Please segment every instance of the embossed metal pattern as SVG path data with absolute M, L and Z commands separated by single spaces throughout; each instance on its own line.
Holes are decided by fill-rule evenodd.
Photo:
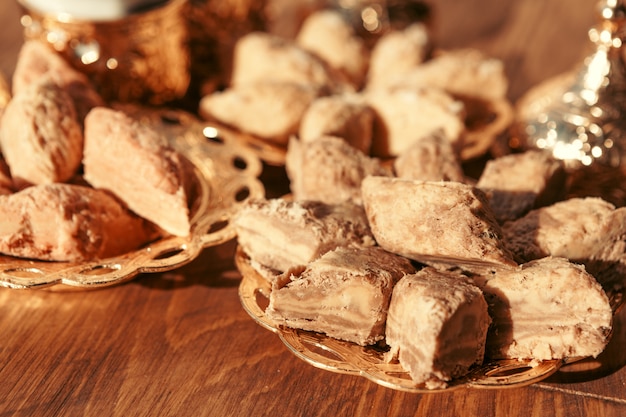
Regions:
M 172 145 L 195 165 L 195 198 L 191 206 L 191 234 L 186 237 L 166 236 L 138 250 L 116 257 L 84 263 L 46 262 L 0 255 L 0 286 L 18 289 L 34 289 L 43 288 L 57 290 L 98 288 L 128 281 L 141 273 L 153 273 L 171 270 L 191 262 L 205 248 L 222 244 L 234 238 L 236 234 L 229 221 L 243 202 L 249 198 L 258 198 L 264 196 L 264 187 L 258 179 L 262 166 L 255 154 L 240 146 L 229 135 L 219 133 L 212 138 L 207 138 L 204 133 L 205 125 L 187 113 L 175 110 L 151 110 L 129 105 L 123 108 L 133 116 L 158 126 L 167 136 Z
M 626 38 L 626 8 L 622 0 L 606 0 L 599 4 L 600 23 L 589 30 L 589 38 L 593 51 L 576 70 L 550 79 L 532 89 L 517 103 L 517 119 L 513 129 L 511 148 L 536 148 L 548 150 L 557 158 L 586 166 L 596 163 L 614 167 L 619 166 L 626 155 L 626 68 L 624 64 L 624 42 Z
M 261 326 L 275 333 L 292 353 L 307 363 L 324 370 L 340 373 L 360 375 L 380 385 L 397 390 L 416 393 L 447 391 L 462 388 L 500 389 L 524 386 L 542 381 L 558 371 L 562 366 L 579 361 L 585 358 L 567 358 L 563 360 L 549 360 L 533 363 L 529 360 L 521 360 L 513 359 L 488 361 L 475 368 L 465 377 L 451 381 L 446 388 L 428 389 L 422 384 L 416 384 L 398 362 L 387 362 L 384 357 L 385 351 L 384 347 L 373 346 L 365 347 L 352 343 L 335 339 L 318 333 L 288 328 L 274 324 L 264 313 L 271 289 L 270 284 L 252 266 L 249 259 L 242 249 L 238 248 L 235 259 L 237 267 L 243 276 L 239 289 L 239 297 L 244 310 Z M 608 294 L 615 313 L 624 305 L 623 293 Z
M 24 1 L 19 2 L 24 12 L 21 21 L 24 28 L 24 38 L 42 41 L 66 58 L 74 67 L 88 75 L 107 100 L 141 101 L 153 104 L 162 104 L 182 97 L 186 92 L 190 82 L 190 53 L 186 41 L 187 31 L 182 11 L 188 0 L 171 0 L 158 7 L 139 13 L 134 13 L 117 20 L 91 21 L 77 19 L 64 13 L 44 13 L 30 9 Z

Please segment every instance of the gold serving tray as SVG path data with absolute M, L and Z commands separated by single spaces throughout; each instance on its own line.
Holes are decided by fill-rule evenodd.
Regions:
M 396 390 L 417 393 L 428 393 L 454 390 L 460 388 L 501 389 L 525 386 L 542 381 L 558 371 L 563 366 L 586 358 L 567 358 L 563 360 L 549 360 L 533 363 L 528 360 L 490 360 L 473 369 L 466 377 L 450 381 L 446 388 L 430 389 L 423 384 L 416 384 L 397 361 L 387 362 L 384 357 L 387 349 L 383 346 L 363 346 L 329 337 L 319 333 L 288 328 L 276 325 L 265 314 L 271 290 L 270 284 L 251 264 L 249 257 L 238 247 L 234 261 L 243 277 L 239 287 L 239 295 L 241 303 L 246 312 L 261 326 L 275 333 L 292 353 L 309 364 L 328 371 L 362 376 L 380 385 Z M 620 294 L 610 294 L 610 301 L 616 313 L 624 303 L 624 297 Z
M 207 132 L 205 124 L 183 111 L 163 109 L 151 109 L 128 105 L 117 105 L 122 109 L 146 123 L 155 125 L 166 134 L 171 145 L 191 161 L 195 168 L 195 192 L 191 207 L 191 234 L 186 237 L 167 236 L 157 240 L 137 250 L 117 257 L 81 263 L 40 261 L 0 255 L 0 286 L 18 289 L 92 289 L 123 283 L 142 273 L 153 273 L 172 270 L 190 262 L 198 256 L 203 249 L 224 243 L 234 238 L 236 234 L 229 221 L 242 203 L 249 198 L 258 198 L 264 196 L 264 187 L 258 178 L 262 169 L 262 164 L 256 155 L 226 133 L 211 129 Z

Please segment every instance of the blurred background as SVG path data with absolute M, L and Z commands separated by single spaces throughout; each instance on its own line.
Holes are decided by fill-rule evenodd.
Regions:
M 549 77 L 571 69 L 578 64 L 588 51 L 586 28 L 590 28 L 598 19 L 596 12 L 597 2 L 593 0 L 572 2 L 565 0 L 431 0 L 423 2 L 431 8 L 431 25 L 436 47 L 447 49 L 469 47 L 477 48 L 492 56 L 504 60 L 510 81 L 509 98 L 514 102 L 531 86 Z M 15 58 L 21 44 L 21 32 L 19 7 L 16 0 L 0 0 L 0 72 L 9 79 L 15 66 Z M 325 0 L 268 0 L 269 13 L 274 21 L 280 21 L 280 25 L 276 24 L 273 30 L 288 35 L 297 29 L 302 12 L 320 7 Z M 555 41 L 562 46 L 565 37 L 567 47 L 554 48 Z M 467 14 L 481 18 L 466 21 Z M 467 12 L 481 10 L 479 14 Z

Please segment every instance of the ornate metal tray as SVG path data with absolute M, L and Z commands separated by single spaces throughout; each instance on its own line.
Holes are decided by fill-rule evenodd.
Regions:
M 564 365 L 579 361 L 585 358 L 570 358 L 563 360 L 551 360 L 534 363 L 530 361 L 510 360 L 493 360 L 475 368 L 465 377 L 451 381 L 446 388 L 436 389 L 429 389 L 412 381 L 409 375 L 398 362 L 387 362 L 384 357 L 386 350 L 384 346 L 363 346 L 335 339 L 318 333 L 283 327 L 276 325 L 263 313 L 269 302 L 270 284 L 251 264 L 249 259 L 239 247 L 235 259 L 237 267 L 242 275 L 239 291 L 240 300 L 244 309 L 259 325 L 275 333 L 293 354 L 313 366 L 329 371 L 362 376 L 380 385 L 397 390 L 416 393 L 429 393 L 464 388 L 499 389 L 521 387 L 542 381 L 556 372 Z M 610 299 L 615 312 L 625 302 L 621 294 L 613 294 Z
M 128 281 L 140 273 L 151 273 L 171 270 L 190 262 L 198 256 L 203 249 L 226 242 L 235 237 L 235 233 L 228 221 L 246 199 L 264 196 L 264 189 L 258 177 L 263 166 L 254 153 L 243 147 L 227 133 L 210 128 L 189 114 L 178 110 L 150 109 L 127 105 L 117 106 L 148 123 L 156 125 L 166 134 L 171 144 L 195 165 L 195 197 L 191 205 L 192 232 L 186 237 L 166 236 L 140 249 L 117 257 L 84 263 L 46 262 L 0 255 L 0 286 L 19 289 L 87 289 L 103 287 Z

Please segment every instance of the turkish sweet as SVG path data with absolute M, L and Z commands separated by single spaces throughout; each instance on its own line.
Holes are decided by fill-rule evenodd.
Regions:
M 266 313 L 268 317 L 278 325 L 323 333 L 328 336 L 362 345 L 371 345 L 385 338 L 385 326 L 392 290 L 399 279 L 415 270 L 408 260 L 377 247 L 357 248 L 340 247 L 325 254 L 311 263 L 290 269 L 274 283 Z
M 402 367 L 408 371 L 415 384 L 424 384 L 428 388 L 445 388 L 451 380 L 466 375 L 473 366 L 483 364 L 487 333 L 491 320 L 489 316 L 487 304 L 480 289 L 458 272 L 440 271 L 427 266 L 414 274 L 404 276 L 396 285 L 393 291 L 387 317 L 386 332 L 386 342 L 390 347 L 389 357 L 397 357 Z

